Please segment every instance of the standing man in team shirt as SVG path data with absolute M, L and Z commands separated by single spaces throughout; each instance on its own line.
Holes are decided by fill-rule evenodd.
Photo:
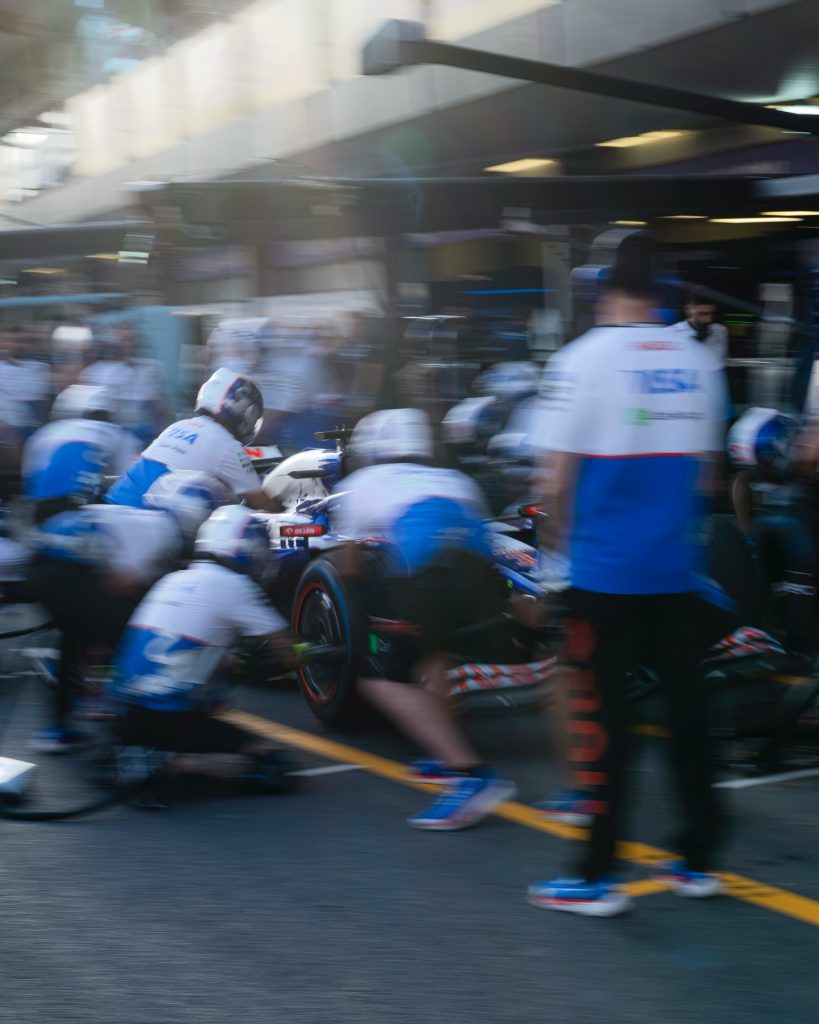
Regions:
M 673 325 L 672 329 L 704 346 L 712 352 L 723 366 L 728 357 L 729 343 L 728 333 L 724 325 L 717 321 L 717 308 L 715 303 L 705 298 L 692 289 L 687 294 L 684 305 L 684 319 Z
M 654 289 L 651 247 L 646 235 L 635 233 L 623 239 L 603 294 L 597 326 L 559 352 L 547 367 L 543 444 L 549 448 L 547 506 L 554 536 L 567 539 L 571 563 L 571 587 L 567 594 L 567 638 L 564 659 L 587 685 L 584 704 L 592 713 L 590 740 L 598 755 L 588 774 L 593 820 L 575 877 L 532 884 L 528 896 L 533 905 L 590 915 L 611 916 L 630 908 L 630 898 L 613 877 L 616 840 L 621 836 L 629 738 L 628 675 L 634 664 L 648 662 L 658 672 L 667 693 L 673 734 L 672 757 L 688 825 L 680 860 L 658 872 L 681 895 L 707 897 L 720 891 L 719 879 L 709 871 L 718 830 L 711 780 L 702 657 L 705 647 L 695 589 L 714 458 L 723 447 L 724 377 L 714 353 L 685 334 L 653 322 Z

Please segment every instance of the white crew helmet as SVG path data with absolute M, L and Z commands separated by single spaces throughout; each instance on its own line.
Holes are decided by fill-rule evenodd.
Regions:
M 206 412 L 227 429 L 243 444 L 250 444 L 261 426 L 264 409 L 263 398 L 258 388 L 251 378 L 222 367 L 216 370 L 209 379 L 204 382 L 198 393 L 196 401 L 196 412 Z
M 350 442 L 351 452 L 360 464 L 366 465 L 411 459 L 428 460 L 433 457 L 433 437 L 428 417 L 423 411 L 413 408 L 402 408 L 373 412 L 363 417 L 353 431 Z
M 206 471 L 170 471 L 159 477 L 148 489 L 143 499 L 145 506 L 167 512 L 175 519 L 186 541 L 193 541 L 200 527 L 217 508 L 233 500 L 232 494 L 222 482 Z
M 233 570 L 250 576 L 262 582 L 272 567 L 272 558 L 267 530 L 262 521 L 244 506 L 229 505 L 215 510 L 199 529 L 195 544 L 195 556 L 209 558 Z
M 63 390 L 55 399 L 51 412 L 52 419 L 68 419 L 83 418 L 112 420 L 117 410 L 116 399 L 111 389 L 103 386 L 75 384 Z

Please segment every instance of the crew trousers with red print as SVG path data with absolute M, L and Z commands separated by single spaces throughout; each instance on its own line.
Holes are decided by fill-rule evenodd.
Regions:
M 572 589 L 567 594 L 565 662 L 574 667 L 572 691 L 573 725 L 572 758 L 590 797 L 593 824 L 579 867 L 581 875 L 591 882 L 612 874 L 616 841 L 621 839 L 627 768 L 634 708 L 629 699 L 629 676 L 636 666 L 647 666 L 657 671 L 666 694 L 672 735 L 671 748 L 672 763 L 686 819 L 680 850 L 691 870 L 707 871 L 717 838 L 717 808 L 712 782 L 710 748 L 702 661 L 706 648 L 702 601 L 692 594 L 617 595 Z

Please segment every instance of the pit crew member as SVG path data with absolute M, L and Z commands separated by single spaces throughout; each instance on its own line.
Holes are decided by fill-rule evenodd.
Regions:
M 281 511 L 278 499 L 268 497 L 261 489 L 259 480 L 243 447 L 252 441 L 258 429 L 264 410 L 261 394 L 251 379 L 220 367 L 200 388 L 193 417 L 176 422 L 167 428 L 146 449 L 132 466 L 108 491 L 103 500 L 107 503 L 141 508 L 146 493 L 156 479 L 173 470 L 196 470 L 209 472 L 216 476 L 250 507 L 269 512 Z
M 368 653 L 360 671 L 359 692 L 440 765 L 439 774 L 446 782 L 445 792 L 426 809 L 408 819 L 410 827 L 434 830 L 460 829 L 475 823 L 516 792 L 515 786 L 488 769 L 449 713 L 444 701 L 447 652 L 458 648 L 456 634 L 488 620 L 496 611 L 497 584 L 490 561 L 484 521 L 488 514 L 481 494 L 471 480 L 458 472 L 432 467 L 433 446 L 430 425 L 424 413 L 415 409 L 395 409 L 371 413 L 359 422 L 351 439 L 351 457 L 364 466 L 339 483 L 340 504 L 332 519 L 334 531 L 355 542 L 375 537 L 385 541 L 383 573 L 374 573 L 371 565 L 363 566 L 361 544 L 350 544 L 344 552 L 348 577 L 362 580 L 368 625 Z
M 84 689 L 84 666 L 92 646 L 114 647 L 141 597 L 156 580 L 177 566 L 193 544 L 197 529 L 215 509 L 232 497 L 223 485 L 208 474 L 187 471 L 166 474 L 154 482 L 145 497 L 145 508 L 98 504 L 60 513 L 47 519 L 33 535 L 34 557 L 29 572 L 29 584 L 35 598 L 48 609 L 62 636 L 58 664 L 35 663 L 35 667 L 56 687 L 53 724 L 37 732 L 30 742 L 32 749 L 48 752 L 65 752 L 82 744 L 86 737 L 72 725 L 75 706 Z
M 115 412 L 113 395 L 106 388 L 83 385 L 71 385 L 58 396 L 52 409 L 52 421 L 35 431 L 23 447 L 21 472 L 23 495 L 32 503 L 34 521 L 39 524 L 52 515 L 91 503 L 100 497 L 105 475 L 118 475 L 125 472 L 138 450 L 137 438 L 111 421 Z
M 672 759 L 688 823 L 681 860 L 657 871 L 681 895 L 706 897 L 720 892 L 720 879 L 709 871 L 717 834 L 717 816 L 711 778 L 702 658 L 707 644 L 696 588 L 714 456 L 723 449 L 722 425 L 727 405 L 723 374 L 715 355 L 682 332 L 653 323 L 655 292 L 651 244 L 645 234 L 633 233 L 620 240 L 615 262 L 604 288 L 597 326 L 554 356 L 547 369 L 545 445 L 550 463 L 547 502 L 555 538 L 568 537 L 572 584 L 564 599 L 568 607 L 565 661 L 576 667 L 589 686 L 581 696 L 587 729 L 577 732 L 587 740 L 593 819 L 575 877 L 532 884 L 527 897 L 536 906 L 607 917 L 629 909 L 631 897 L 612 879 L 616 841 L 621 835 L 629 733 L 628 676 L 633 665 L 644 663 L 656 669 L 667 693 L 672 734 Z
M 272 562 L 266 528 L 247 509 L 234 505 L 216 510 L 200 529 L 195 543 L 195 559 L 188 568 L 170 574 L 154 585 L 133 613 L 117 651 L 111 693 L 119 707 L 116 730 L 125 745 L 155 748 L 174 754 L 164 765 L 164 771 L 240 780 L 257 790 L 275 790 L 282 786 L 282 758 L 269 742 L 212 716 L 212 711 L 221 703 L 223 678 L 220 668 L 239 637 L 250 638 L 271 649 L 281 668 L 295 667 L 297 657 L 285 622 L 269 603 L 260 584 Z

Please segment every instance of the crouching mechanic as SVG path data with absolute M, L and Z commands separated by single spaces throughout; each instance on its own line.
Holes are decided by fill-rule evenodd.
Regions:
M 162 771 L 237 780 L 258 791 L 273 791 L 283 787 L 285 759 L 270 743 L 212 715 L 220 705 L 225 666 L 231 648 L 239 638 L 253 638 L 270 651 L 283 671 L 296 666 L 297 655 L 283 618 L 270 606 L 260 584 L 272 562 L 266 528 L 247 509 L 234 505 L 217 510 L 200 529 L 195 546 L 195 559 L 189 567 L 166 576 L 150 590 L 131 617 L 115 658 L 115 672 L 111 692 L 120 709 L 114 730 L 125 745 L 170 752 Z
M 216 507 L 231 499 L 226 487 L 206 473 L 169 473 L 154 482 L 145 497 L 146 509 L 98 504 L 53 515 L 33 533 L 34 556 L 27 581 L 35 598 L 47 608 L 62 636 L 58 664 L 34 666 L 44 674 L 50 670 L 52 684 L 56 683 L 53 724 L 35 734 L 29 744 L 32 749 L 48 752 L 65 752 L 82 744 L 86 737 L 72 725 L 75 706 L 84 689 L 84 669 L 90 649 L 97 646 L 114 648 L 142 596 L 159 577 L 176 567 L 191 549 L 198 529 Z
M 262 423 L 264 408 L 262 396 L 252 380 L 221 367 L 200 388 L 193 417 L 179 421 L 167 427 L 120 479 L 116 481 L 104 497 L 106 503 L 144 508 L 144 497 L 153 482 L 166 473 L 176 470 L 196 470 L 210 472 L 229 487 L 234 494 L 252 508 L 269 512 L 282 511 L 279 501 L 265 494 L 243 446 L 250 444 Z
M 758 551 L 762 569 L 773 598 L 774 625 L 784 633 L 789 647 L 814 657 L 819 653 L 819 614 L 816 603 L 818 564 L 811 528 L 812 502 L 812 481 L 798 477 L 798 445 L 799 423 L 795 417 L 782 414 L 774 409 L 753 407 L 745 411 L 732 427 L 728 437 L 728 453 L 735 474 L 732 481 L 732 497 L 738 525 L 751 549 Z
M 22 456 L 22 480 L 24 497 L 33 505 L 33 521 L 39 525 L 52 515 L 83 506 L 100 498 L 105 475 L 118 475 L 126 471 L 139 446 L 136 437 L 112 422 L 115 412 L 114 395 L 102 386 L 71 385 L 58 396 L 52 409 L 52 421 L 35 432 L 24 445 Z
M 350 540 L 384 539 L 384 576 L 364 562 L 363 544 L 350 544 L 344 552 L 342 569 L 359 584 L 368 616 L 368 655 L 359 677 L 359 692 L 435 760 L 435 777 L 448 787 L 428 808 L 408 819 L 410 827 L 448 831 L 473 825 L 516 792 L 515 786 L 487 768 L 453 719 L 445 703 L 448 652 L 476 642 L 475 627 L 494 617 L 498 587 L 491 564 L 484 523 L 487 513 L 481 493 L 470 479 L 458 472 L 432 467 L 432 435 L 426 415 L 414 408 L 375 412 L 361 419 L 351 438 L 351 456 L 364 466 L 339 483 L 339 506 L 333 514 L 333 529 Z

